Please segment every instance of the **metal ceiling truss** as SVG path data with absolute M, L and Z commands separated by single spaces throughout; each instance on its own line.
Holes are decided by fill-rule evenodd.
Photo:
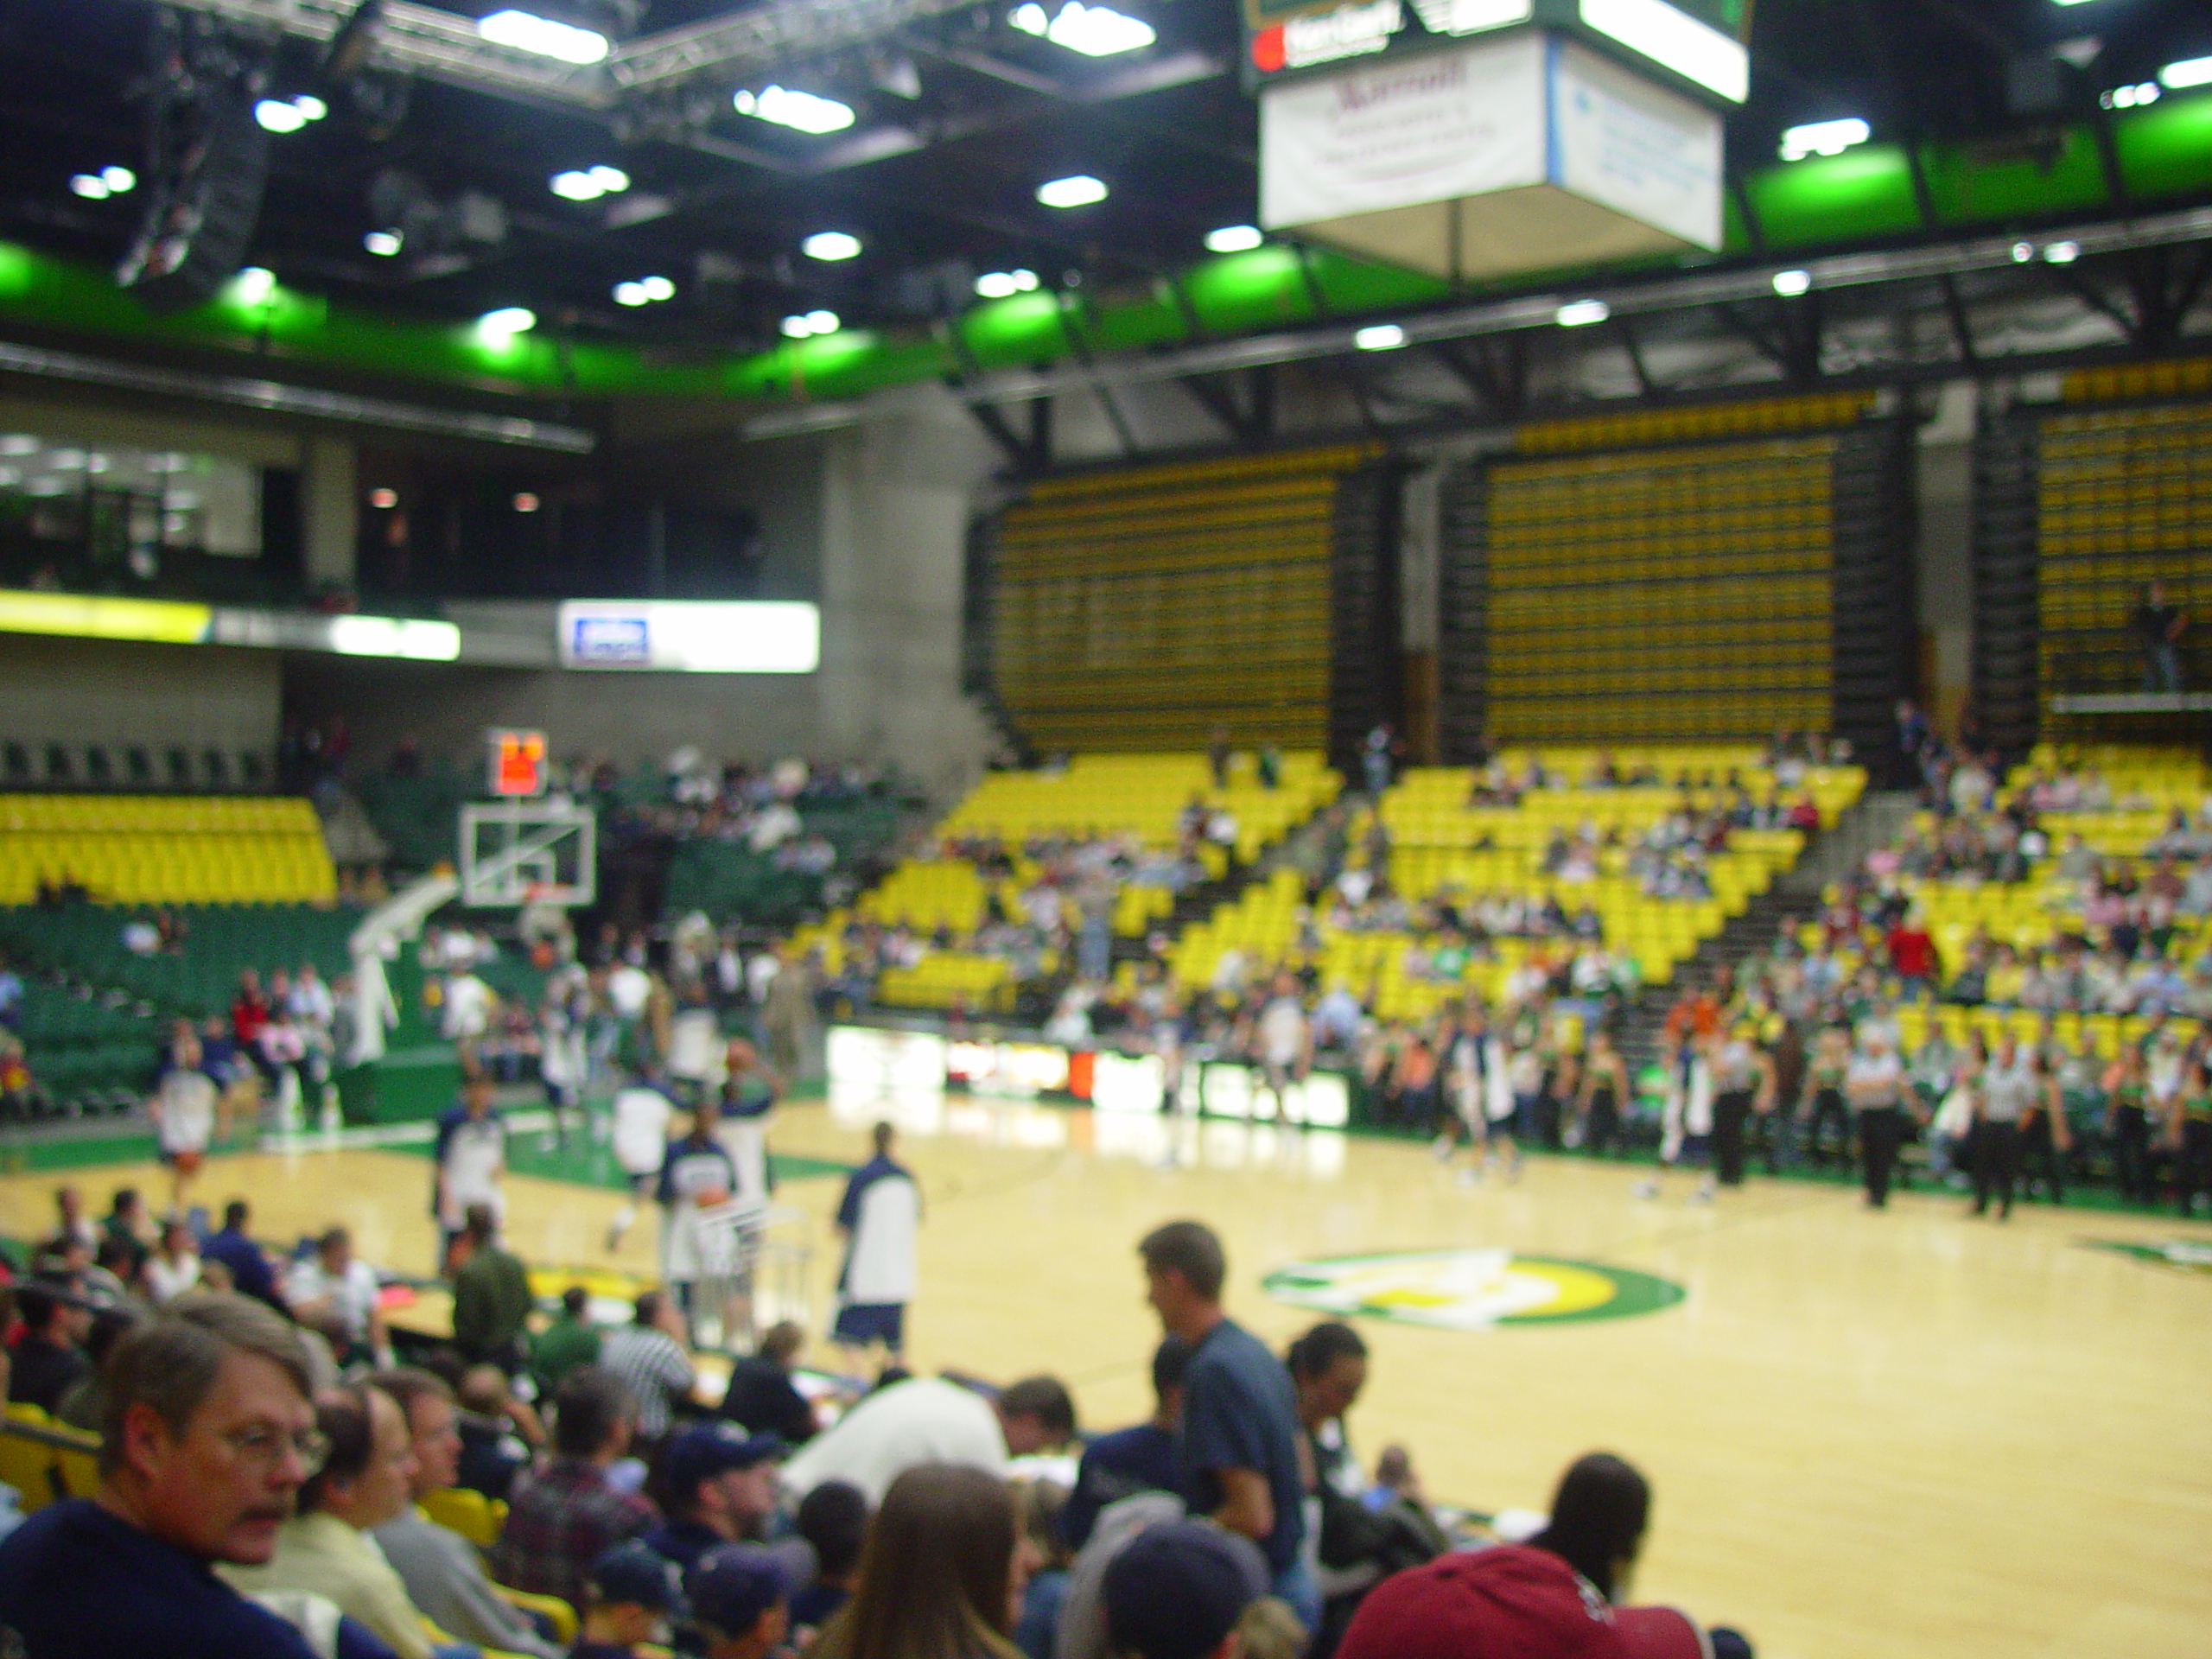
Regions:
M 1605 301 L 1613 319 L 1622 319 L 1717 308 L 1776 304 L 1773 264 L 1789 264 L 1808 272 L 1814 292 L 1880 287 L 2024 268 L 2076 278 L 2079 269 L 2044 263 L 2037 251 L 2060 243 L 2075 244 L 2080 258 L 2212 242 L 2212 207 L 2041 232 L 2030 241 L 2012 236 L 1977 238 L 1901 250 L 1863 252 L 1669 277 L 1630 285 L 1535 295 L 1400 317 L 1408 345 L 1432 347 L 1554 327 L 1561 304 L 1594 297 Z M 1220 374 L 1267 365 L 1338 359 L 1382 360 L 1357 348 L 1354 335 L 1371 318 L 1359 323 L 1200 344 L 1152 354 L 1135 353 L 1098 362 L 1094 367 L 1001 372 L 955 388 L 956 395 L 971 403 L 1021 400 L 1085 388 L 1094 375 L 1115 385 L 1135 384 Z M 2201 262 L 2183 286 L 2200 293 L 2212 270 Z M 1777 360 L 1804 353 L 1770 335 Z M 2168 310 L 2181 293 L 2170 290 Z
M 486 92 L 596 111 L 611 111 L 630 97 L 663 92 L 710 74 L 734 84 L 748 71 L 829 54 L 893 34 L 910 24 L 971 8 L 979 0 L 785 0 L 617 44 L 602 63 L 578 66 L 502 46 L 480 37 L 472 19 L 406 0 L 385 0 L 378 16 L 370 63 Z M 168 3 L 322 44 L 329 42 L 357 10 L 358 0 L 167 0 Z

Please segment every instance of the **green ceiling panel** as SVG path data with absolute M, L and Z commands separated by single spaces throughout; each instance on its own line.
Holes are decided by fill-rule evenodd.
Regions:
M 1921 160 L 1937 218 L 1948 225 L 2008 220 L 2096 208 L 2108 200 L 2104 175 L 2094 139 L 2087 128 L 2070 128 L 2059 134 L 2056 148 L 2040 158 L 2020 156 L 1984 161 L 1970 148 L 1926 146 Z
M 1898 146 L 1870 144 L 1852 149 L 1836 156 L 1811 158 L 1755 174 L 1746 182 L 1746 191 L 1769 247 L 1795 247 L 1908 232 L 1918 227 L 1919 219 L 1906 153 Z
M 1203 329 L 1213 335 L 1275 328 L 1311 317 L 1313 309 L 1299 272 L 1296 251 L 1277 243 L 1248 251 L 1208 258 L 1185 273 L 1181 280 L 1184 292 Z
M 1183 315 L 1164 281 L 1150 294 L 1136 291 L 1105 294 L 1084 315 L 1084 327 L 1092 351 L 1101 353 L 1140 350 L 1183 342 L 1190 337 Z
M 1040 289 L 983 303 L 969 312 L 958 323 L 966 347 L 978 365 L 987 367 L 1015 366 L 1054 360 L 1069 349 L 1069 338 L 1062 319 L 1058 295 Z
M 2155 105 L 2118 114 L 2114 121 L 2114 138 L 2123 177 L 2132 194 L 2146 196 L 2198 192 L 2212 187 L 2212 92 L 2164 99 Z

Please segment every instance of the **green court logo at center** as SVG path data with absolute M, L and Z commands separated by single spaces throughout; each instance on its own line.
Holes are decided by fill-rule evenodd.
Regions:
M 1280 1301 L 1341 1316 L 1357 1315 L 1457 1330 L 1618 1318 L 1656 1312 L 1683 1300 L 1682 1287 L 1653 1275 L 1591 1262 L 1517 1255 L 1504 1249 L 1465 1249 L 1337 1257 L 1293 1263 L 1268 1275 L 1262 1287 Z

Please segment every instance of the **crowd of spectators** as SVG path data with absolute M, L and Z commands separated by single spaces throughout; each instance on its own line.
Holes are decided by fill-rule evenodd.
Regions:
M 1370 1468 L 1353 1453 L 1347 1422 L 1369 1377 L 1366 1344 L 1348 1325 L 1325 1321 L 1275 1356 L 1222 1306 L 1226 1258 L 1211 1230 L 1185 1220 L 1147 1234 L 1138 1255 L 1162 1336 L 1151 1362 L 1156 1404 L 1143 1423 L 1083 1441 L 1067 1389 L 1044 1373 L 999 1387 L 889 1370 L 867 1391 L 814 1402 L 791 1386 L 804 1337 L 790 1326 L 770 1332 L 717 1402 L 685 1395 L 671 1415 L 649 1414 L 643 1374 L 588 1322 L 581 1291 L 524 1344 L 495 1361 L 437 1346 L 402 1364 L 378 1346 L 351 1352 L 301 1313 L 272 1262 L 258 1294 L 227 1268 L 114 1332 L 97 1370 L 79 1362 L 65 1378 L 48 1356 L 80 1340 L 81 1295 L 21 1286 L 10 1399 L 77 1392 L 99 1445 L 98 1494 L 47 1503 L 0 1541 L 0 1621 L 25 1659 L 161 1651 L 190 1659 L 474 1659 L 481 1654 L 635 1659 L 650 1643 L 713 1659 L 1262 1659 L 1487 1651 L 1471 1631 L 1569 1641 L 1592 1628 L 1643 1630 L 1648 1654 L 1749 1653 L 1740 1638 L 1664 1610 L 1611 1607 L 1646 1531 L 1649 1488 L 1630 1465 L 1599 1454 L 1569 1470 L 1543 1529 L 1503 1539 L 1426 1498 L 1405 1448 L 1390 1446 Z M 254 1252 L 240 1204 L 207 1262 Z M 68 1198 L 54 1249 L 70 1256 L 92 1231 Z M 1539 1607 L 1513 1586 L 1539 1581 L 1564 1593 Z M 482 1548 L 445 1522 L 495 1527 Z

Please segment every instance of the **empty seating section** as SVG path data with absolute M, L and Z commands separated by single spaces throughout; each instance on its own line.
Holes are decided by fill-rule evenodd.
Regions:
M 1261 785 L 1251 754 L 1232 756 L 1226 788 L 1215 788 L 1206 757 L 1193 753 L 1077 755 L 1060 771 L 991 773 L 943 820 L 933 833 L 939 842 L 993 840 L 1004 845 L 1013 873 L 988 878 L 967 857 L 934 855 L 903 861 L 882 882 L 798 940 L 821 948 L 833 972 L 842 958 L 839 942 L 848 924 L 855 919 L 965 940 L 986 922 L 994 892 L 1004 916 L 1021 913 L 1020 894 L 1044 874 L 1040 862 L 1021 851 L 1024 842 L 1129 837 L 1154 853 L 1175 849 L 1181 842 L 1180 816 L 1195 797 L 1236 818 L 1235 856 L 1249 863 L 1337 797 L 1342 783 L 1317 752 L 1283 753 L 1276 787 Z M 913 967 L 887 969 L 876 988 L 879 1000 L 895 1006 L 1005 1010 L 1020 979 L 1008 960 L 957 948 L 931 950 Z M 1113 931 L 1121 938 L 1139 938 L 1173 909 L 1175 894 L 1168 887 L 1129 882 L 1114 896 Z M 1227 850 L 1206 846 L 1200 853 L 1210 874 L 1219 876 L 1230 864 Z M 1058 953 L 1047 949 L 1038 966 L 1047 976 L 1060 967 Z
M 1661 982 L 1800 856 L 1804 839 L 1796 830 L 1736 830 L 1706 865 L 1713 897 L 1699 899 L 1647 898 L 1624 868 L 1635 840 L 1682 802 L 1677 787 L 1531 790 L 1514 807 L 1467 805 L 1477 775 L 1463 768 L 1409 770 L 1383 798 L 1379 815 L 1391 841 L 1389 880 L 1407 899 L 1431 899 L 1450 888 L 1471 897 L 1493 893 L 1555 897 L 1568 912 L 1588 904 L 1603 922 L 1605 948 L 1633 957 L 1643 982 Z M 1440 980 L 1408 967 L 1408 955 L 1421 942 L 1413 932 L 1348 931 L 1320 924 L 1319 966 L 1325 981 L 1341 981 L 1385 1020 L 1421 1017 L 1471 992 L 1495 1001 L 1507 976 L 1534 952 L 1576 948 L 1568 941 L 1505 938 L 1495 940 L 1495 960 L 1469 962 L 1463 980 Z M 1230 949 L 1262 969 L 1294 955 L 1303 897 L 1296 874 L 1284 870 L 1181 937 L 1172 955 L 1175 976 L 1187 986 L 1208 983 Z M 1611 750 L 1624 771 L 1652 763 L 1664 776 L 1734 771 L 1756 797 L 1771 785 L 1755 749 Z M 1621 845 L 1604 849 L 1595 880 L 1578 882 L 1541 874 L 1538 865 L 1555 831 L 1573 835 L 1584 824 L 1621 830 Z M 1815 769 L 1803 782 L 1827 825 L 1859 798 L 1866 777 L 1858 768 Z M 1597 751 L 1541 750 L 1546 771 L 1570 778 L 1586 775 Z M 1525 764 L 1528 753 L 1501 754 L 1510 769 Z M 1713 791 L 1692 788 L 1692 802 L 1707 805 Z
M 22 1020 L 17 1032 L 32 1078 L 51 1103 L 62 1109 L 120 1109 L 135 1104 L 151 1086 L 160 1059 L 160 1030 L 156 1021 L 119 998 L 104 999 L 32 979 L 25 983 Z
M 1327 717 L 1332 526 L 1339 478 L 1368 455 L 1360 448 L 1159 467 L 1040 484 L 1000 517 L 993 534 L 988 605 L 991 669 L 996 691 L 1027 740 L 1043 752 L 1198 747 L 1220 726 L 1235 742 L 1317 749 L 1325 744 Z
M 1616 735 L 1659 740 L 1758 735 L 1777 728 L 1827 730 L 1833 704 L 1833 435 L 1811 435 L 1682 448 L 1493 463 L 1488 470 L 1488 721 L 1500 740 L 1516 743 L 1592 741 Z
M 2105 410 L 2049 416 L 2041 423 L 2037 489 L 2038 678 L 2044 699 L 2056 693 L 2141 690 L 2145 683 L 2145 655 L 2133 621 L 2147 582 L 2162 580 L 2168 601 L 2198 620 L 2181 643 L 2184 661 L 2201 644 L 2202 621 L 2212 606 L 2212 404 Z
M 938 827 L 944 837 L 994 836 L 1012 844 L 1033 836 L 1083 837 L 1133 834 L 1151 848 L 1173 847 L 1179 840 L 1179 817 L 1194 796 L 1228 809 L 1237 819 L 1236 853 L 1247 861 L 1336 796 L 1342 785 L 1318 752 L 1284 753 L 1277 788 L 1262 787 L 1248 753 L 1232 757 L 1226 789 L 1215 790 L 1205 756 L 1198 754 L 1078 754 L 1060 772 L 997 772 L 987 778 Z
M 13 960 L 35 969 L 60 971 L 82 985 L 103 991 L 122 991 L 151 1004 L 158 1014 L 205 1018 L 227 1010 L 242 967 L 294 969 L 310 959 L 327 981 L 347 969 L 347 943 L 364 912 L 346 907 L 248 904 L 175 906 L 172 912 L 182 926 L 181 948 L 175 952 L 142 957 L 124 946 L 121 931 L 131 912 L 102 905 L 0 908 L 0 948 Z
M 299 798 L 35 795 L 0 795 L 0 904 L 22 904 L 36 898 L 41 886 L 80 885 L 93 899 L 123 904 L 157 904 L 327 901 L 335 894 L 335 874 L 312 806 Z

